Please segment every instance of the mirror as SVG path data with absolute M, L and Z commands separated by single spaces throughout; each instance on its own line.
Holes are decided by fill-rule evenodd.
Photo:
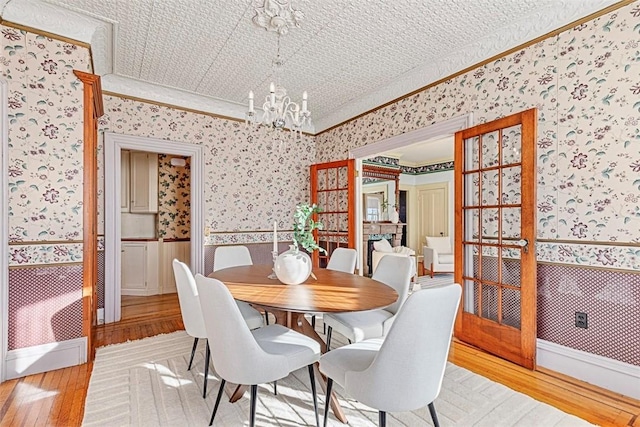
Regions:
M 399 177 L 401 173 L 401 169 L 363 164 L 363 180 L 362 191 L 363 221 L 370 222 L 375 222 L 388 221 L 393 210 L 399 201 Z

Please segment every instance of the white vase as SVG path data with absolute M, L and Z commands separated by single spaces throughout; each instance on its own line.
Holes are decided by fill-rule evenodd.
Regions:
M 277 256 L 275 264 L 275 273 L 280 282 L 290 285 L 295 285 L 303 283 L 310 276 L 312 269 L 312 264 L 311 259 L 308 254 L 299 250 L 295 245 L 290 245 L 290 249 Z
M 397 210 L 395 209 L 394 209 L 391 214 L 391 218 L 390 219 L 392 223 L 397 224 L 399 221 L 399 214 Z

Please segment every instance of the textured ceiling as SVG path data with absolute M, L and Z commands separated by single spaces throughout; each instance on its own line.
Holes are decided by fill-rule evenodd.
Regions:
M 294 28 L 280 40 L 283 63 L 280 80 L 294 100 L 299 100 L 303 91 L 307 91 L 316 131 L 322 130 L 429 83 L 575 20 L 615 2 L 608 0 L 396 0 L 392 1 L 340 0 L 292 0 L 293 7 L 304 12 L 305 17 L 300 28 Z M 49 4 L 86 15 L 101 22 L 113 24 L 112 70 L 114 75 L 201 95 L 234 104 L 236 113 L 244 110 L 249 90 L 254 90 L 257 100 L 267 94 L 269 83 L 273 78 L 271 65 L 276 53 L 276 35 L 254 25 L 252 21 L 256 7 L 263 5 L 257 0 L 44 0 Z M 17 4 L 35 0 L 12 0 Z M 162 87 L 147 92 L 162 92 Z

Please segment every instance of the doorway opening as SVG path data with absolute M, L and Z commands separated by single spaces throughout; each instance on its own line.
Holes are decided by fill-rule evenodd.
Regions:
M 401 233 L 390 236 L 398 239 L 398 244 L 414 249 L 417 267 L 420 263 L 425 236 L 420 235 L 423 227 L 420 223 L 421 213 L 416 189 L 418 185 L 435 183 L 433 174 L 422 175 L 425 181 L 416 182 L 416 178 L 406 174 L 400 174 L 399 189 L 391 188 L 394 183 L 390 181 L 367 183 L 357 179 L 355 188 L 356 198 L 356 241 L 359 258 L 360 271 L 366 274 L 366 252 L 369 246 L 368 242 L 372 236 L 369 232 L 371 227 L 366 221 L 373 213 L 365 202 L 365 194 L 370 192 L 367 186 L 384 186 L 387 194 L 398 192 L 391 202 L 387 197 L 387 204 L 397 208 Z M 379 160 L 400 169 L 400 162 L 388 161 L 396 153 L 411 146 L 447 139 L 450 153 L 446 158 L 434 158 L 431 163 L 440 163 L 453 160 L 453 134 L 457 131 L 470 127 L 473 123 L 473 114 L 468 114 L 407 133 L 389 138 L 352 150 L 348 157 L 355 159 L 358 176 L 363 177 L 363 162 L 381 156 L 386 158 Z M 448 201 L 445 209 L 447 217 L 447 229 L 441 232 L 453 239 L 453 194 L 449 194 Z M 453 171 L 446 171 L 446 176 L 437 178 L 451 183 L 447 187 L 449 193 L 453 192 Z M 388 212 L 386 218 L 382 212 L 380 216 L 388 221 L 380 223 L 384 226 L 389 222 Z M 374 193 L 382 191 L 378 188 L 372 188 Z M 418 268 L 416 273 L 422 271 Z
M 155 258 L 161 262 L 157 270 L 163 269 L 163 276 L 172 276 L 170 271 L 171 263 L 162 262 L 167 256 L 186 258 L 188 253 L 189 264 L 194 274 L 203 272 L 204 257 L 203 252 L 204 245 L 203 192 L 204 172 L 203 151 L 200 145 L 142 137 L 106 133 L 104 137 L 105 165 L 105 284 L 104 317 L 105 323 L 120 321 L 122 314 L 121 298 L 122 294 L 122 273 L 123 269 L 122 250 L 129 249 L 132 255 Z M 164 241 L 147 242 L 143 241 L 134 241 L 123 245 L 123 221 L 122 217 L 123 203 L 127 198 L 122 198 L 123 188 L 123 152 L 141 153 L 140 157 L 150 154 L 167 155 L 170 163 L 172 158 L 183 159 L 174 163 L 190 162 L 189 222 L 190 226 L 188 244 L 175 243 L 164 249 Z M 139 196 L 134 202 L 140 213 L 153 211 L 153 207 L 145 206 L 144 197 L 145 186 L 143 178 Z M 137 221 L 150 222 L 142 216 L 134 218 L 129 227 L 136 227 Z M 158 258 L 157 251 L 173 251 Z M 138 266 L 138 272 L 144 272 L 144 266 Z M 136 187 L 128 186 L 134 192 Z M 158 281 L 158 277 L 148 279 Z M 136 281 L 142 283 L 139 276 Z M 145 183 L 148 191 L 149 182 Z M 128 198 L 130 203 L 135 198 Z M 158 249 L 158 242 L 163 246 Z

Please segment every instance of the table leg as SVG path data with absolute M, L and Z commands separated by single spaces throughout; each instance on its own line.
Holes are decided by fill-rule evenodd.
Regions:
M 309 323 L 302 313 L 292 313 L 292 323 L 290 328 L 314 339 L 320 344 L 322 353 L 326 353 L 326 344 Z M 330 399 L 330 405 L 337 419 L 346 425 L 348 423 L 347 419 L 340 405 L 335 393 L 332 393 Z M 326 377 L 319 370 L 319 365 L 317 362 L 314 366 L 315 375 L 325 394 L 326 394 Z
M 237 401 L 243 397 L 245 391 L 248 390 L 248 386 L 243 384 L 238 385 L 229 383 L 228 382 L 225 388 L 225 392 L 230 396 L 229 402 L 233 403 Z

